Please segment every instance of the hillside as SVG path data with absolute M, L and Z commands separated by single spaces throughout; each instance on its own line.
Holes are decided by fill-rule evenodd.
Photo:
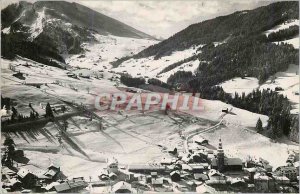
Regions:
M 185 29 L 175 34 L 166 40 L 161 42 L 142 51 L 135 56 L 137 58 L 152 56 L 159 58 L 168 55 L 174 51 L 186 49 L 194 45 L 207 44 L 213 42 L 221 42 L 230 37 L 256 35 L 274 27 L 275 26 L 289 19 L 298 19 L 299 12 L 298 7 L 298 2 L 294 1 L 295 2 L 282 2 L 274 3 L 270 5 L 258 8 L 254 10 L 240 11 L 226 16 L 222 16 L 195 24 L 191 25 Z
M 149 39 L 154 40 L 154 38 L 127 25 L 79 4 L 62 1 L 55 2 L 47 1 L 38 1 L 34 3 L 22 2 L 9 5 L 1 11 L 2 24 L 1 28 L 2 46 L 2 55 L 6 58 L 13 58 L 16 54 L 52 66 L 61 67 L 65 67 L 65 56 L 71 54 L 78 54 L 84 52 L 83 43 L 94 43 L 100 41 L 95 37 L 99 35 L 106 36 L 111 36 L 135 39 Z
M 298 16 L 298 2 L 279 2 L 252 10 L 242 11 L 236 12 L 232 14 L 194 24 L 179 32 L 167 39 L 159 43 L 149 47 L 130 57 L 128 56 L 120 59 L 112 63 L 118 73 L 130 68 L 129 64 L 136 69 L 130 72 L 132 76 L 145 76 L 144 68 L 147 67 L 147 76 L 152 77 L 156 77 L 163 81 L 172 84 L 178 84 L 177 76 L 183 76 L 175 74 L 179 71 L 191 71 L 195 77 L 188 76 L 184 79 L 180 80 L 184 82 L 192 80 L 197 82 L 197 78 L 201 77 L 202 84 L 212 86 L 235 77 L 252 76 L 258 78 L 260 83 L 266 81 L 268 77 L 279 71 L 285 71 L 290 64 L 298 64 L 298 55 L 297 46 L 299 34 L 298 25 L 299 21 Z M 198 63 L 198 68 L 193 65 Z
M 292 123 L 298 122 L 289 114 L 294 114 L 294 98 L 298 98 L 298 92 L 284 91 L 289 89 L 289 85 L 281 86 L 283 92 L 273 91 L 277 88 L 268 85 L 254 92 L 254 89 L 265 83 L 279 72 L 285 72 L 292 65 L 299 65 L 299 55 L 298 51 L 299 33 L 298 2 L 277 2 L 253 10 L 241 11 L 228 15 L 194 24 L 179 32 L 168 39 L 149 47 L 133 56 L 120 59 L 112 63 L 116 72 L 127 73 L 134 77 L 156 78 L 180 90 L 195 92 L 200 92 L 202 98 L 222 101 L 243 109 L 262 114 L 267 115 L 271 118 L 264 134 L 273 138 L 279 137 L 283 134 L 290 135 L 290 131 L 295 131 L 295 127 Z M 230 91 L 233 95 L 229 94 L 220 87 L 215 86 L 232 79 L 238 79 L 240 83 L 251 83 L 245 93 L 235 94 L 239 89 Z M 257 81 L 257 83 L 247 82 L 248 77 Z M 293 87 L 297 87 L 300 83 L 296 83 Z M 285 117 L 281 116 L 284 111 Z

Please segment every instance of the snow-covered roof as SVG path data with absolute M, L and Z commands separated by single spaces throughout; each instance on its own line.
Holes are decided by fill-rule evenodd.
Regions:
M 163 178 L 152 178 L 151 181 L 152 184 L 155 185 L 162 185 L 163 183 Z
M 115 192 L 119 190 L 129 190 L 130 192 L 131 188 L 131 185 L 129 183 L 122 181 L 119 182 L 114 185 L 113 184 L 112 191 Z
M 245 183 L 244 179 L 240 178 L 232 178 L 231 180 L 231 184 L 235 184 L 241 182 L 241 183 Z
M 263 173 L 257 173 L 254 175 L 254 179 L 257 180 L 269 180 L 272 178 L 268 176 Z
M 210 176 L 208 177 L 215 176 L 222 176 L 222 174 L 218 171 L 214 169 L 211 169 L 208 174 Z
M 196 192 L 199 193 L 215 193 L 216 192 L 214 188 L 209 186 L 205 184 L 203 184 L 197 187 L 196 188 Z
M 19 176 L 22 178 L 23 178 L 29 174 L 30 173 L 31 173 L 28 169 L 24 168 L 20 168 L 20 169 L 17 174 Z

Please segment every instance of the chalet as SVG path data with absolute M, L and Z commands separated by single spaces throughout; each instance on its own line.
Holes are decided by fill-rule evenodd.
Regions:
M 176 153 L 177 155 L 177 149 L 178 148 L 174 147 L 170 146 L 172 147 L 168 147 L 167 151 L 170 153 L 175 155 Z
M 109 175 L 109 179 L 114 180 L 118 179 L 117 178 L 117 175 L 115 173 L 111 172 L 112 173 L 109 173 L 108 177 Z
M 299 176 L 299 172 L 296 167 L 292 166 L 281 166 L 277 168 L 274 172 L 277 176 L 285 176 L 291 181 L 297 181 L 297 176 Z
M 66 178 L 62 173 L 60 170 L 60 167 L 56 165 L 52 164 L 47 168 L 47 169 L 45 173 L 43 175 L 49 179 L 49 180 L 54 181 L 59 180 L 57 179 L 62 179 Z
M 237 187 L 242 188 L 247 186 L 247 185 L 244 180 L 245 179 L 239 178 L 232 178 L 230 181 L 230 185 L 234 187 Z
M 79 73 L 79 77 L 86 78 L 86 79 L 90 79 L 90 75 L 86 74 Z
M 206 174 L 198 173 L 194 173 L 194 179 L 202 181 L 205 181 L 209 179 L 208 175 Z
M 192 172 L 192 167 L 190 165 L 186 164 L 181 164 L 181 169 L 188 172 Z
M 254 183 L 256 190 L 260 191 L 261 192 L 271 192 L 275 190 L 275 179 L 272 177 L 266 175 L 266 173 L 256 173 L 254 176 Z
M 273 176 L 275 180 L 275 182 L 279 185 L 287 185 L 291 182 L 290 181 L 286 176 Z
M 70 193 L 70 192 L 74 193 L 78 193 L 83 189 L 89 185 L 83 180 L 79 180 L 73 179 L 60 184 L 54 185 L 52 189 L 49 191 L 54 191 L 58 193 Z
M 27 79 L 24 77 L 24 74 L 20 72 L 13 74 L 13 76 L 19 79 L 23 80 Z
M 126 182 L 122 181 L 119 182 L 112 186 L 112 192 L 115 193 L 132 193 L 132 189 L 130 184 Z
M 151 180 L 151 184 L 156 187 L 162 187 L 163 183 L 163 178 L 152 178 Z
M 109 180 L 109 178 L 108 174 L 102 174 L 98 176 L 99 179 L 103 181 Z
M 20 182 L 21 181 L 24 188 L 31 188 L 35 187 L 37 180 L 37 179 L 36 175 L 31 172 L 27 169 L 23 168 L 21 168 L 18 172 L 17 174 L 19 178 Z
M 158 175 L 157 172 L 151 172 L 151 177 L 153 178 L 157 178 Z
M 21 189 L 22 188 L 22 184 L 19 180 L 15 178 L 12 178 L 10 179 L 8 184 L 5 185 L 9 188 L 10 188 L 11 191 L 16 191 Z
M 269 164 L 269 162 L 261 158 L 258 160 L 260 161 L 248 160 L 245 162 L 245 167 L 247 168 L 260 167 L 266 169 L 267 172 L 272 172 L 273 167 Z
M 211 187 L 206 184 L 203 184 L 197 187 L 196 188 L 196 192 L 199 193 L 205 194 L 210 193 L 216 193 L 216 190 L 212 187 Z
M 156 172 L 161 174 L 166 173 L 166 166 L 158 165 L 152 165 L 136 164 L 132 164 L 134 165 L 129 165 L 128 167 L 128 171 L 138 173 L 146 174 L 150 174 L 152 172 Z
M 227 113 L 229 112 L 228 108 L 224 109 L 226 108 L 222 109 L 222 112 Z
M 67 72 L 67 76 L 73 78 L 77 78 L 77 75 L 71 72 Z
M 199 164 L 193 164 L 195 165 L 190 165 L 192 169 L 192 172 L 195 173 L 204 173 L 202 172 L 206 169 L 205 168 L 203 165 Z
M 252 184 L 254 181 L 254 175 L 257 173 L 265 173 L 267 172 L 264 168 L 260 167 L 254 167 L 250 168 L 244 168 L 244 170 L 248 176 L 249 178 L 249 180 Z
M 195 153 L 191 155 L 191 157 L 194 163 L 198 163 L 207 162 L 207 157 L 201 154 L 197 154 Z
M 208 144 L 208 140 L 198 135 L 199 136 L 195 136 L 193 139 L 194 142 L 200 145 L 207 145 Z
M 163 158 L 160 163 L 162 164 L 160 165 L 169 165 L 173 164 L 173 160 L 170 158 Z
M 224 185 L 226 184 L 226 180 L 225 176 L 218 171 L 213 169 L 211 169 L 208 174 L 209 178 L 210 179 L 206 181 L 206 184 L 209 185 Z
M 181 180 L 180 172 L 178 171 L 174 171 L 170 173 L 171 180 L 174 182 L 177 182 Z

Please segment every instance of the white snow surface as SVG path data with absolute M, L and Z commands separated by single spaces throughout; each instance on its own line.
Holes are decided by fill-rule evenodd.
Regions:
M 265 32 L 265 33 L 267 37 L 270 33 L 277 32 L 280 30 L 286 29 L 290 27 L 290 26 L 299 25 L 299 20 L 297 19 L 293 19 L 295 20 L 290 20 L 286 21 L 283 23 L 274 27 L 271 29 Z
M 130 59 L 124 62 L 118 67 L 113 69 L 116 72 L 122 73 L 121 72 L 130 74 L 133 77 L 143 77 L 148 76 L 146 77 L 152 78 L 156 77 L 158 73 L 168 66 L 197 54 L 197 52 L 201 52 L 202 51 L 197 51 L 198 48 L 204 46 L 202 45 L 197 45 L 199 46 L 194 46 L 188 49 L 180 51 L 176 51 L 171 54 L 172 55 L 162 57 L 156 60 L 155 61 L 154 56 L 146 57 L 148 58 L 134 59 Z M 196 61 L 183 64 L 182 63 L 182 67 L 187 67 L 183 70 L 191 71 L 195 70 L 197 65 L 197 59 Z M 161 81 L 165 81 L 168 79 L 167 78 L 172 74 L 168 72 L 162 77 Z M 191 63 L 192 65 L 191 69 L 186 66 Z
M 194 73 L 197 69 L 199 65 L 199 63 L 200 63 L 198 59 L 196 60 L 184 63 L 181 65 L 169 71 L 156 76 L 156 78 L 163 82 L 167 82 L 167 80 L 171 75 L 176 73 L 178 71 L 184 71 L 188 72 L 189 71 L 193 73 L 194 75 Z
M 43 26 L 46 19 L 45 10 L 47 8 L 43 8 L 43 10 L 39 12 L 37 12 L 38 15 L 36 20 L 35 21 L 30 27 L 30 31 L 31 35 L 29 39 L 32 40 L 36 38 L 37 36 L 43 32 Z
M 250 93 L 255 89 L 259 87 L 258 80 L 257 78 L 251 77 L 246 77 L 243 79 L 239 77 L 237 77 L 230 80 L 224 82 L 218 85 L 221 86 L 223 88 L 226 93 L 234 94 L 236 92 L 240 95 L 244 92 L 246 95 Z
M 234 94 L 236 91 L 240 96 L 244 91 L 246 95 L 251 92 L 255 89 L 259 88 L 261 90 L 266 89 L 270 89 L 274 91 L 276 87 L 281 87 L 284 91 L 278 91 L 279 94 L 282 94 L 288 98 L 293 104 L 293 109 L 290 111 L 294 114 L 299 114 L 299 66 L 291 64 L 287 70 L 283 72 L 279 72 L 274 75 L 273 78 L 269 78 L 263 85 L 259 86 L 257 78 L 251 77 L 245 77 L 245 79 L 239 78 L 235 78 L 224 82 L 220 84 L 223 88 L 226 93 Z
M 299 36 L 297 36 L 297 37 L 287 40 L 275 42 L 277 44 L 285 43 L 287 44 L 291 44 L 295 47 L 293 48 L 299 49 Z
M 97 34 L 94 34 L 98 42 L 92 43 L 83 43 L 83 47 L 86 53 L 82 54 L 79 54 L 66 56 L 66 63 L 73 67 L 88 68 L 94 70 L 100 70 L 111 69 L 112 65 L 110 63 L 124 56 L 129 56 L 134 54 L 149 46 L 158 43 L 154 40 L 140 39 L 123 37 L 119 37 L 111 35 L 106 36 Z

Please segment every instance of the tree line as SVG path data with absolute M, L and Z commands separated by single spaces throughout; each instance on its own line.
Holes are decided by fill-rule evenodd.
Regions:
M 299 26 L 297 25 L 293 25 L 286 29 L 278 30 L 280 31 L 270 33 L 267 37 L 268 41 L 273 42 L 278 41 L 282 41 L 290 39 L 296 37 L 298 34 L 299 36 Z

